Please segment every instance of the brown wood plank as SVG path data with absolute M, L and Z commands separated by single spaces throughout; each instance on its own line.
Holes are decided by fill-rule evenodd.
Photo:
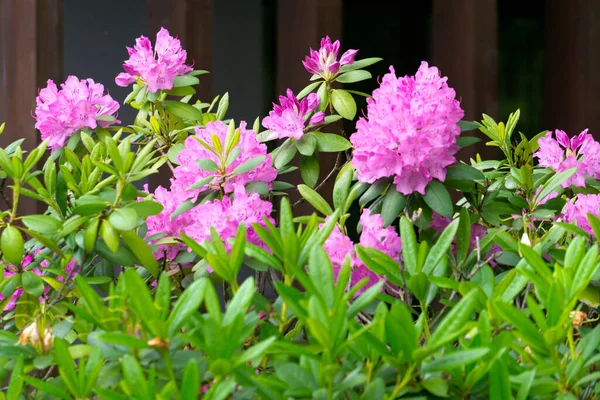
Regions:
M 440 68 L 443 75 L 448 76 L 448 84 L 455 89 L 458 97 L 462 99 L 461 105 L 465 112 L 465 120 L 480 120 L 482 112 L 498 119 L 498 65 L 497 0 L 433 0 L 432 34 L 432 63 Z M 495 156 L 498 152 L 482 143 L 462 151 L 459 155 L 462 159 L 473 156 L 476 150 L 484 157 Z
M 545 129 L 563 129 L 571 136 L 586 128 L 598 139 L 600 135 L 600 103 L 596 100 L 600 89 L 600 77 L 598 73 L 600 66 L 600 29 L 597 22 L 600 15 L 600 2 L 577 0 L 551 0 L 546 2 L 546 26 L 544 116 Z

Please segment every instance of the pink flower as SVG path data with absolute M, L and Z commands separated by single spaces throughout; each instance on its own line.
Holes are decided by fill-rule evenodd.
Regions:
M 108 126 L 113 122 L 117 123 L 121 122 L 115 119 L 119 104 L 109 95 L 104 93 L 104 85 L 96 83 L 91 79 L 81 80 L 74 76 L 69 76 L 59 91 L 53 80 L 48 80 L 46 88 L 41 89 L 36 99 L 35 117 L 36 121 L 35 127 L 40 130 L 42 139 L 48 141 L 48 146 L 53 150 L 64 146 L 66 140 L 77 131 L 84 128 L 94 129 L 99 125 L 103 127 Z
M 155 50 L 154 52 L 150 40 L 144 36 L 137 39 L 134 48 L 127 47 L 130 58 L 123 65 L 126 72 L 119 74 L 115 80 L 118 86 L 128 86 L 140 79 L 150 92 L 155 92 L 161 89 L 170 90 L 173 86 L 173 80 L 176 76 L 180 76 L 192 71 L 191 67 L 185 64 L 187 56 L 187 52 L 182 49 L 180 41 L 170 35 L 166 29 L 161 28 L 156 37 Z
M 367 99 L 367 118 L 360 118 L 356 127 L 358 131 L 351 136 L 351 141 L 354 147 L 352 162 L 357 171 L 359 181 L 371 183 L 382 177 L 393 177 L 398 191 L 406 195 L 416 192 L 424 194 L 426 186 L 432 179 L 445 180 L 447 167 L 456 161 L 454 155 L 459 149 L 455 142 L 460 133 L 460 129 L 457 124 L 464 115 L 459 103 L 455 98 L 455 91 L 446 84 L 447 78 L 441 77 L 438 69 L 423 62 L 415 76 L 396 77 L 393 67 L 383 78 L 380 88 L 374 90 L 372 98 Z
M 304 134 L 305 122 L 309 113 L 318 108 L 320 99 L 317 94 L 312 93 L 300 101 L 296 97 L 290 89 L 287 89 L 287 97 L 279 96 L 280 105 L 273 103 L 274 108 L 269 114 L 269 116 L 263 119 L 263 125 L 271 131 L 268 140 L 279 138 L 286 138 L 291 137 L 299 140 Z M 314 125 L 322 123 L 325 115 L 321 112 L 316 112 L 309 121 L 309 125 Z
M 533 155 L 539 159 L 539 165 L 552 169 L 557 172 L 561 172 L 573 168 L 577 168 L 576 173 L 562 184 L 564 189 L 572 185 L 580 187 L 585 187 L 585 177 L 589 176 L 597 179 L 600 178 L 600 144 L 591 137 L 593 136 L 587 133 L 587 128 L 578 135 L 570 139 L 564 131 L 558 130 L 554 131 L 555 138 L 552 137 L 552 132 L 548 132 L 544 137 L 538 138 L 539 150 Z
M 270 217 L 272 210 L 272 204 L 268 201 L 262 200 L 257 193 L 247 194 L 242 185 L 236 185 L 232 197 L 227 196 L 203 203 L 174 218 L 170 217 L 180 204 L 195 195 L 190 191 L 182 191 L 173 179 L 170 192 L 161 187 L 157 188 L 154 194 L 155 200 L 163 205 L 163 210 L 160 214 L 149 217 L 146 222 L 148 227 L 147 236 L 163 233 L 168 237 L 177 237 L 184 233 L 200 243 L 210 239 L 211 227 L 213 227 L 229 249 L 228 239 L 235 238 L 240 223 L 244 223 L 247 229 L 247 241 L 263 247 L 262 241 L 252 228 L 252 224 L 256 223 L 265 226 L 264 218 L 266 217 L 273 221 Z M 155 255 L 158 259 L 165 257 L 171 260 L 175 258 L 180 250 L 185 249 L 183 245 L 177 246 L 159 245 L 159 249 Z
M 351 286 L 355 285 L 364 278 L 368 278 L 369 283 L 358 291 L 357 295 L 374 285 L 383 278 L 372 271 L 360 260 L 356 254 L 352 240 L 342 233 L 337 226 L 336 226 L 324 244 L 324 248 L 327 252 L 331 261 L 336 277 L 345 259 L 349 255 L 353 271 L 351 281 Z M 364 247 L 374 248 L 381 251 L 391 257 L 397 259 L 402 247 L 400 237 L 392 227 L 385 228 L 382 218 L 379 214 L 371 214 L 370 209 L 364 209 L 360 219 L 363 229 L 360 237 L 359 244 Z
M 216 135 L 224 149 L 228 127 L 220 121 L 208 123 L 205 128 L 196 127 L 196 135 L 185 140 L 185 149 L 179 153 L 177 159 L 180 165 L 175 168 L 173 186 L 179 193 L 188 192 L 188 198 L 196 195 L 203 190 L 209 188 L 209 185 L 190 191 L 186 191 L 190 186 L 201 179 L 211 176 L 215 177 L 211 183 L 210 187 L 218 189 L 222 186 L 226 193 L 232 193 L 235 185 L 245 185 L 250 182 L 263 182 L 269 184 L 277 177 L 277 170 L 273 168 L 271 155 L 267 154 L 267 145 L 258 142 L 257 136 L 254 131 L 246 129 L 246 123 L 242 121 L 239 127 L 240 136 L 238 145 L 241 153 L 227 166 L 224 151 L 218 155 L 204 147 L 197 139 L 204 141 L 212 147 L 212 137 Z M 266 157 L 263 162 L 251 170 L 234 176 L 229 176 L 237 166 L 251 159 L 260 156 Z M 201 169 L 196 162 L 201 159 L 210 159 L 218 166 L 218 170 L 213 172 Z
M 575 199 L 570 199 L 565 205 L 563 212 L 563 218 L 565 222 L 574 223 L 580 228 L 591 234 L 594 234 L 587 218 L 587 213 L 591 213 L 598 218 L 600 203 L 600 194 L 578 194 Z
M 319 75 L 326 80 L 331 80 L 338 72 L 341 66 L 346 65 L 353 64 L 355 56 L 358 50 L 349 50 L 344 53 L 339 61 L 337 60 L 340 44 L 338 40 L 332 43 L 330 38 L 327 36 L 321 40 L 321 46 L 318 52 L 310 48 L 310 56 L 306 56 L 303 65 L 308 72 L 314 74 Z

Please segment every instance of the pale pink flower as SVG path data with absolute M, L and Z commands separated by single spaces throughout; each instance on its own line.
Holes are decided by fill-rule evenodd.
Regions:
M 69 76 L 59 91 L 53 80 L 48 80 L 46 88 L 41 89 L 36 99 L 35 117 L 36 121 L 35 127 L 40 131 L 42 140 L 48 140 L 48 146 L 54 150 L 64 146 L 66 140 L 77 131 L 84 128 L 95 129 L 98 125 L 104 127 L 121 122 L 115 119 L 119 104 L 109 95 L 104 93 L 104 86 L 90 79 L 80 80 L 74 76 Z
M 423 194 L 428 183 L 433 179 L 444 181 L 446 176 L 446 168 L 456 162 L 455 155 L 459 148 L 455 142 L 460 133 L 458 123 L 464 115 L 454 90 L 447 86 L 447 77 L 441 77 L 438 69 L 423 62 L 415 76 L 396 77 L 393 67 L 383 78 L 380 88 L 374 90 L 372 98 L 367 99 L 367 117 L 359 119 L 356 126 L 357 130 L 350 138 L 354 148 L 352 162 L 357 171 L 359 181 L 371 183 L 382 177 L 393 177 L 398 191 L 406 195 L 416 192 Z
M 588 132 L 588 128 L 570 139 L 564 131 L 560 130 L 555 130 L 553 139 L 553 133 L 549 132 L 538 140 L 539 146 L 538 151 L 533 155 L 538 159 L 541 166 L 549 168 L 557 172 L 561 172 L 573 168 L 577 168 L 576 173 L 563 183 L 561 187 L 566 188 L 572 185 L 580 187 L 585 187 L 585 177 L 589 176 L 597 179 L 600 178 L 600 145 Z
M 562 216 L 564 221 L 570 223 L 575 223 L 580 228 L 593 235 L 593 231 L 587 217 L 587 213 L 592 214 L 598 218 L 600 205 L 600 194 L 579 194 L 573 199 L 569 199 L 565 205 Z
M 318 52 L 310 48 L 310 56 L 306 56 L 303 62 L 305 69 L 309 72 L 320 76 L 327 80 L 331 80 L 338 72 L 341 66 L 353 64 L 355 56 L 358 51 L 352 49 L 345 52 L 339 61 L 337 60 L 340 44 L 338 40 L 332 43 L 331 39 L 327 36 L 321 40 L 321 46 Z
M 188 191 L 188 193 L 195 195 L 208 188 L 222 189 L 227 193 L 233 192 L 235 185 L 245 185 L 250 182 L 263 182 L 270 185 L 277 176 L 277 171 L 272 165 L 272 157 L 267 152 L 267 145 L 258 142 L 256 133 L 252 130 L 246 130 L 246 123 L 242 121 L 239 127 L 240 135 L 239 142 L 236 146 L 240 146 L 240 153 L 229 165 L 225 165 L 225 144 L 228 127 L 220 121 L 207 123 L 205 128 L 195 127 L 196 135 L 187 138 L 184 143 L 185 149 L 180 152 L 177 159 L 180 165 L 175 168 L 173 186 L 180 192 Z M 234 176 L 230 175 L 236 167 L 249 160 L 264 155 L 264 161 L 249 171 Z M 220 139 L 223 149 L 219 156 L 201 145 L 197 139 L 201 140 L 212 147 L 212 138 L 214 134 Z M 200 168 L 196 162 L 201 159 L 210 159 L 219 167 L 217 171 L 211 172 Z M 189 191 L 188 188 L 196 182 L 210 176 L 215 177 L 209 185 Z
M 287 89 L 286 96 L 279 96 L 280 105 L 273 103 L 274 109 L 263 120 L 263 126 L 270 130 L 270 134 L 268 140 L 279 138 L 292 138 L 299 139 L 303 136 L 307 118 L 310 113 L 318 108 L 319 102 L 319 98 L 317 94 L 313 93 L 299 101 L 290 89 Z M 316 112 L 309 121 L 309 125 L 317 125 L 323 123 L 325 114 L 322 112 Z
M 161 89 L 168 90 L 173 89 L 173 79 L 177 76 L 181 76 L 193 70 L 191 67 L 185 64 L 187 56 L 187 52 L 182 48 L 179 40 L 171 36 L 165 28 L 161 28 L 156 37 L 155 49 L 153 51 L 151 41 L 143 35 L 137 39 L 134 48 L 127 47 L 130 58 L 123 65 L 126 72 L 119 74 L 115 80 L 118 86 L 128 86 L 140 79 L 142 83 L 147 86 L 150 92 L 155 92 Z

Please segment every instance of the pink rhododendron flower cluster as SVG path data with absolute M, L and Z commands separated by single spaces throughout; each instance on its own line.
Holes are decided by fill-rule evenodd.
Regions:
M 336 277 L 345 259 L 349 254 L 351 264 L 353 271 L 351 281 L 351 286 L 355 286 L 358 282 L 364 278 L 368 278 L 369 283 L 356 294 L 360 294 L 383 278 L 374 273 L 367 267 L 362 262 L 356 254 L 352 240 L 341 232 L 338 226 L 336 226 L 324 244 L 324 248 L 327 252 L 331 261 Z M 397 259 L 402 247 L 400 237 L 392 227 L 384 227 L 383 218 L 378 214 L 372 214 L 369 209 L 364 209 L 361 215 L 360 222 L 363 228 L 359 242 L 360 246 L 374 248 L 379 250 L 393 258 Z
M 227 240 L 235 237 L 240 223 L 244 223 L 247 229 L 247 242 L 262 246 L 262 242 L 258 236 L 252 228 L 253 223 L 264 225 L 264 218 L 268 217 L 271 221 L 272 204 L 264 200 L 256 193 L 248 194 L 242 185 L 237 185 L 231 198 L 228 196 L 203 203 L 172 219 L 171 216 L 180 204 L 189 199 L 194 194 L 189 191 L 181 191 L 174 180 L 170 191 L 158 186 L 154 193 L 154 199 L 165 207 L 160 214 L 148 217 L 146 221 L 148 227 L 147 236 L 158 234 L 176 237 L 184 233 L 200 243 L 210 239 L 210 231 L 213 227 L 229 248 Z M 154 254 L 158 258 L 162 258 L 166 255 L 167 259 L 174 259 L 183 246 L 177 246 L 159 245 L 159 250 Z
M 552 132 L 548 132 L 544 137 L 538 138 L 539 150 L 533 155 L 539 159 L 539 165 L 552 169 L 557 172 L 561 172 L 573 168 L 577 168 L 576 173 L 562 184 L 564 189 L 572 185 L 580 187 L 585 187 L 585 177 L 589 176 L 597 179 L 600 178 L 600 145 L 588 132 L 587 128 L 579 134 L 569 139 L 568 135 L 562 130 L 555 130 L 553 139 Z
M 326 80 L 329 80 L 339 72 L 340 66 L 352 64 L 354 63 L 354 59 L 358 50 L 349 50 L 344 53 L 339 61 L 337 60 L 340 44 L 338 40 L 332 43 L 331 39 L 327 36 L 321 39 L 321 46 L 318 52 L 310 48 L 310 56 L 306 56 L 303 64 L 306 70 L 313 74 L 319 75 Z
M 587 217 L 587 213 L 592 214 L 598 218 L 600 205 L 600 194 L 578 194 L 575 199 L 570 199 L 565 205 L 562 216 L 564 221 L 570 223 L 575 223 L 580 228 L 593 235 L 593 231 Z
M 279 96 L 280 105 L 273 103 L 274 109 L 263 120 L 263 126 L 270 130 L 270 134 L 267 139 L 268 140 L 279 138 L 290 138 L 300 139 L 304 134 L 305 122 L 307 117 L 310 113 L 318 108 L 320 99 L 317 94 L 312 93 L 300 101 L 297 98 L 290 89 L 287 89 L 286 96 Z M 325 114 L 322 112 L 317 112 L 310 118 L 309 125 L 316 125 L 321 124 L 324 120 Z
M 114 100 L 110 95 L 104 93 L 104 86 L 90 79 L 80 80 L 74 76 L 69 76 L 59 90 L 52 80 L 47 80 L 47 87 L 40 90 L 36 100 L 35 116 L 36 120 L 35 126 L 41 133 L 42 140 L 48 140 L 48 146 L 53 150 L 64 146 L 66 140 L 77 131 L 84 128 L 94 129 L 99 125 L 103 127 L 120 122 L 114 118 L 119 107 L 119 103 Z
M 390 66 L 390 72 L 383 77 L 380 87 L 373 92 L 373 97 L 367 100 L 367 117 L 358 119 L 357 130 L 350 138 L 354 147 L 352 164 L 357 170 L 359 181 L 371 183 L 382 177 L 393 177 L 398 191 L 406 195 L 416 192 L 424 194 L 427 185 L 432 179 L 445 180 L 447 167 L 456 161 L 454 156 L 459 148 L 456 144 L 456 140 L 460 133 L 458 124 L 464 113 L 455 97 L 455 91 L 447 85 L 447 77 L 441 77 L 438 69 L 423 62 L 415 76 L 396 77 L 394 69 Z
M 232 193 L 235 185 L 244 185 L 250 182 L 263 182 L 269 184 L 277 177 L 277 171 L 272 165 L 272 157 L 267 152 L 267 145 L 258 142 L 256 133 L 252 130 L 246 130 L 246 122 L 241 122 L 239 128 L 240 133 L 239 142 L 240 152 L 238 157 L 228 165 L 224 165 L 226 160 L 225 148 L 219 155 L 200 144 L 197 139 L 201 140 L 208 144 L 212 144 L 212 138 L 215 134 L 223 145 L 225 143 L 228 127 L 220 121 L 207 123 L 205 128 L 195 127 L 196 136 L 185 139 L 185 149 L 180 152 L 176 160 L 181 164 L 174 169 L 174 176 L 173 187 L 180 192 L 184 192 L 192 185 L 201 179 L 211 176 L 216 176 L 210 184 L 211 188 L 219 189 L 222 187 L 225 193 Z M 264 161 L 256 167 L 242 174 L 230 176 L 234 169 L 241 164 L 251 159 L 260 156 L 265 156 Z M 197 164 L 198 159 L 209 159 L 215 162 L 219 168 L 219 171 L 212 172 L 201 169 Z M 197 194 L 209 186 L 202 188 L 195 189 L 189 192 Z
M 156 37 L 156 41 L 154 51 L 150 41 L 147 37 L 142 36 L 137 39 L 134 48 L 127 47 L 130 58 L 126 60 L 123 66 L 126 72 L 119 74 L 115 80 L 117 85 L 126 87 L 140 79 L 150 92 L 155 92 L 161 89 L 169 90 L 173 88 L 173 80 L 176 76 L 180 76 L 192 71 L 191 67 L 185 64 L 187 56 L 187 52 L 182 48 L 179 40 L 171 36 L 166 29 L 161 28 Z
M 37 249 L 32 255 L 28 254 L 24 256 L 18 269 L 16 266 L 3 264 L 0 267 L 4 269 L 4 277 L 7 278 L 14 276 L 17 270 L 19 269 L 23 270 L 32 263 L 36 255 L 43 251 L 43 249 Z M 7 312 L 13 310 L 16 304 L 16 303 L 23 293 L 23 288 L 17 288 L 12 294 L 3 311 Z M 69 263 L 65 267 L 65 271 L 68 276 L 74 275 L 77 271 L 77 266 L 75 260 L 71 259 Z M 46 258 L 40 262 L 40 267 L 45 268 L 50 266 L 50 263 Z M 29 271 L 39 276 L 43 273 L 39 268 L 34 268 Z M 49 286 L 44 286 L 44 295 L 49 291 Z M 57 280 L 61 282 L 65 279 L 61 276 L 56 276 Z M 0 302 L 4 300 L 4 296 L 0 292 Z M 40 297 L 40 302 L 44 302 L 44 297 Z

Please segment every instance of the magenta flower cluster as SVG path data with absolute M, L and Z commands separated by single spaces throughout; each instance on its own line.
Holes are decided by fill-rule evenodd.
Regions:
M 143 85 L 146 85 L 150 92 L 155 92 L 161 89 L 170 90 L 173 86 L 173 80 L 176 76 L 180 76 L 192 71 L 191 67 L 185 64 L 187 56 L 187 52 L 181 47 L 180 41 L 176 38 L 172 37 L 166 29 L 161 28 L 156 37 L 155 49 L 147 37 L 142 36 L 136 40 L 136 44 L 133 48 L 127 47 L 130 58 L 123 65 L 126 72 L 119 74 L 115 80 L 117 85 L 126 87 L 140 79 Z
M 344 53 L 338 62 L 337 58 L 340 46 L 340 42 L 337 40 L 332 43 L 331 39 L 327 36 L 321 40 L 321 46 L 318 52 L 310 48 L 310 56 L 306 56 L 303 65 L 308 72 L 321 76 L 324 80 L 331 80 L 339 71 L 341 66 L 346 65 L 354 64 L 354 59 L 358 50 L 349 50 Z
M 33 255 L 25 254 L 18 269 L 15 265 L 6 264 L 0 265 L 0 268 L 4 268 L 4 277 L 7 278 L 14 276 L 17 272 L 15 272 L 19 269 L 23 270 L 32 263 L 36 255 L 43 251 L 43 249 L 39 249 L 33 252 Z M 13 310 L 17 302 L 23 293 L 23 288 L 17 288 L 12 294 L 3 310 L 6 312 Z M 76 274 L 78 268 L 75 259 L 71 259 L 69 263 L 65 267 L 65 273 L 69 276 Z M 36 275 L 41 276 L 44 269 L 36 268 L 29 270 Z M 50 266 L 50 263 L 46 258 L 40 262 L 40 267 L 45 268 Z M 44 295 L 49 291 L 49 286 L 44 286 Z M 61 276 L 57 276 L 57 280 L 61 282 L 65 279 Z M 0 303 L 5 299 L 2 293 L 0 293 Z M 40 297 L 40 302 L 44 302 L 44 297 Z
M 197 139 L 201 140 L 207 144 L 211 144 L 213 135 L 217 137 L 223 145 L 226 141 L 228 127 L 220 121 L 207 123 L 205 128 L 195 127 L 196 135 L 188 137 L 185 141 L 185 149 L 179 153 L 177 160 L 180 165 L 175 168 L 173 185 L 178 191 L 183 192 L 196 182 L 210 176 L 216 177 L 207 186 L 188 191 L 192 195 L 208 188 L 222 189 L 227 193 L 232 193 L 235 185 L 244 185 L 249 182 L 263 182 L 269 184 L 277 177 L 277 171 L 272 165 L 272 157 L 267 152 L 267 145 L 258 142 L 256 132 L 246 129 L 246 123 L 242 121 L 238 129 L 240 133 L 238 146 L 240 147 L 240 152 L 237 158 L 227 165 L 224 165 L 226 160 L 225 148 L 219 154 L 216 150 L 212 151 L 203 146 Z M 241 164 L 253 158 L 264 156 L 264 161 L 256 167 L 247 172 L 232 177 L 233 170 Z M 212 172 L 200 168 L 196 162 L 201 159 L 210 159 L 220 168 L 216 171 Z
M 574 223 L 580 228 L 593 235 L 593 231 L 586 215 L 589 213 L 597 217 L 599 216 L 600 200 L 600 194 L 578 194 L 576 198 L 568 200 L 563 211 L 562 217 L 565 222 Z
M 562 184 L 564 189 L 572 185 L 580 187 L 585 187 L 585 181 L 586 177 L 600 178 L 600 144 L 589 134 L 587 128 L 579 134 L 569 139 L 568 135 L 562 130 L 556 130 L 553 138 L 553 133 L 549 132 L 538 140 L 539 146 L 539 150 L 533 155 L 539 159 L 539 165 L 552 169 L 557 172 L 561 172 L 573 168 L 577 168 L 576 173 Z
M 355 286 L 358 282 L 364 278 L 369 279 L 368 284 L 357 292 L 358 295 L 384 278 L 376 274 L 372 271 L 360 260 L 355 251 L 354 244 L 351 239 L 340 231 L 339 227 L 336 226 L 324 244 L 324 248 L 327 252 L 331 261 L 336 277 L 347 256 L 349 256 L 351 265 L 353 271 L 350 286 Z M 385 227 L 381 215 L 377 214 L 372 214 L 369 209 L 364 209 L 360 218 L 360 222 L 363 228 L 360 237 L 359 244 L 364 247 L 374 248 L 381 251 L 394 259 L 398 259 L 402 247 L 400 237 L 392 227 Z
M 76 132 L 84 128 L 95 129 L 98 125 L 104 127 L 114 123 L 120 123 L 115 119 L 119 104 L 109 95 L 104 93 L 104 86 L 90 79 L 80 80 L 74 76 L 69 76 L 65 83 L 61 84 L 60 91 L 52 80 L 47 80 L 47 87 L 40 90 L 36 100 L 35 116 L 36 122 L 35 127 L 40 131 L 42 140 L 48 140 L 48 146 L 54 150 L 63 146 L 68 138 Z
M 416 192 L 424 194 L 426 186 L 432 179 L 445 180 L 447 167 L 456 161 L 454 156 L 459 148 L 455 142 L 460 133 L 458 123 L 464 115 L 454 90 L 447 86 L 447 77 L 441 77 L 438 69 L 423 62 L 415 76 L 396 77 L 393 67 L 383 78 L 380 87 L 373 92 L 372 98 L 367 99 L 367 117 L 359 119 L 356 126 L 357 132 L 350 137 L 354 148 L 352 162 L 357 171 L 359 181 L 371 183 L 382 177 L 392 177 L 398 191 L 406 195 Z
M 169 236 L 177 237 L 184 233 L 201 243 L 210 238 L 210 228 L 213 226 L 223 241 L 235 237 L 239 224 L 243 222 L 248 229 L 248 242 L 262 246 L 260 239 L 251 227 L 253 223 L 264 225 L 264 217 L 270 218 L 273 204 L 264 200 L 256 193 L 248 194 L 244 186 L 250 182 L 263 182 L 270 185 L 278 173 L 272 166 L 271 156 L 267 154 L 267 145 L 258 143 L 256 133 L 247 129 L 244 121 L 240 125 L 239 154 L 235 161 L 215 172 L 210 172 L 199 168 L 196 162 L 201 159 L 209 159 L 219 163 L 217 155 L 203 146 L 193 137 L 188 137 L 185 142 L 186 148 L 180 152 L 177 159 L 180 165 L 175 168 L 170 190 L 158 186 L 154 193 L 154 198 L 165 207 L 160 214 L 147 218 L 148 236 L 163 233 Z M 199 193 L 206 189 L 223 190 L 223 198 L 205 202 L 174 218 L 170 217 L 183 202 L 196 199 Z M 206 129 L 196 128 L 196 137 L 208 143 L 212 143 L 211 138 L 215 135 L 224 144 L 228 128 L 220 121 L 207 124 Z M 235 167 L 248 160 L 260 156 L 265 156 L 264 161 L 249 171 L 232 177 L 231 172 Z M 159 250 L 156 256 L 160 258 L 166 255 L 167 259 L 173 259 L 182 247 L 159 245 Z M 201 188 L 189 189 L 196 181 L 214 175 L 213 182 Z
M 270 133 L 266 140 L 281 138 L 292 138 L 299 139 L 303 136 L 307 118 L 310 113 L 318 108 L 320 99 L 317 94 L 313 93 L 309 94 L 306 98 L 299 100 L 293 93 L 291 89 L 287 89 L 286 96 L 279 96 L 280 105 L 273 103 L 274 109 L 263 120 L 263 126 L 268 129 Z M 309 119 L 309 125 L 317 125 L 323 123 L 325 115 L 323 112 L 317 112 Z

